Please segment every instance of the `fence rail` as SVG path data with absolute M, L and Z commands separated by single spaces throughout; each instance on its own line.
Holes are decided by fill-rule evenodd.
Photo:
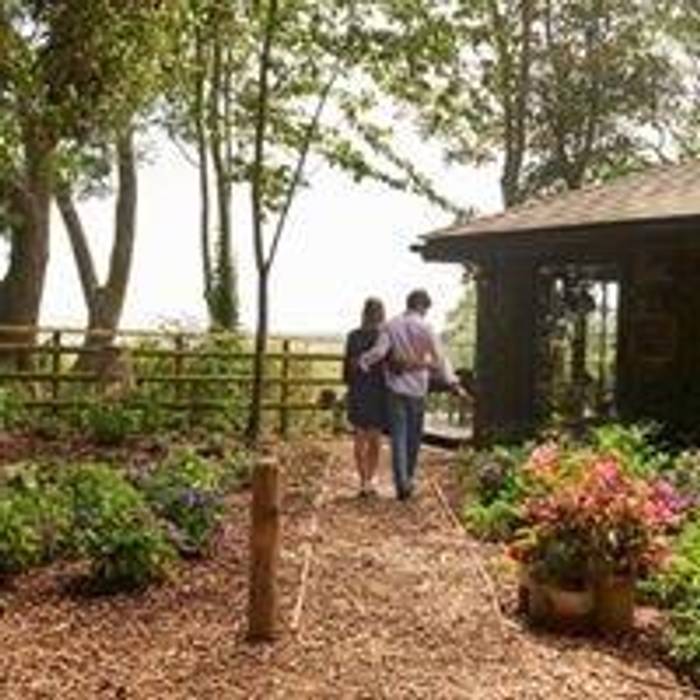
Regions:
M 149 393 L 148 401 L 141 401 L 143 406 L 155 404 L 164 409 L 184 412 L 225 410 L 234 394 L 245 411 L 253 379 L 251 338 L 232 334 L 167 331 L 87 331 L 73 328 L 0 326 L 0 386 L 19 389 L 20 404 L 29 409 L 46 409 L 58 412 L 87 406 L 101 397 L 124 397 L 131 393 L 130 405 L 139 406 L 139 394 Z M 337 422 L 341 405 L 338 399 L 342 389 L 342 345 L 340 339 L 324 337 L 273 337 L 266 358 L 263 409 L 267 414 L 277 414 L 277 426 L 282 435 L 288 435 L 294 414 L 331 414 Z M 444 395 L 430 397 L 427 408 L 432 424 L 455 430 L 471 424 L 471 415 L 465 414 L 462 406 Z
M 248 338 L 222 333 L 162 332 L 150 331 L 86 331 L 69 328 L 0 326 L 0 386 L 13 386 L 20 389 L 21 402 L 26 408 L 62 410 L 84 406 L 100 396 L 120 396 L 135 388 L 138 402 L 138 389 L 151 386 L 160 388 L 156 403 L 164 408 L 185 411 L 223 409 L 230 404 L 224 392 L 237 390 L 240 402 L 247 406 L 248 392 L 253 381 L 252 362 L 254 357 Z M 332 341 L 313 338 L 272 338 L 266 364 L 264 411 L 278 413 L 280 432 L 287 434 L 293 413 L 327 412 L 339 406 L 329 392 L 337 393 L 342 384 L 342 355 L 338 344 L 330 351 L 323 348 Z M 216 389 L 214 397 L 202 396 Z

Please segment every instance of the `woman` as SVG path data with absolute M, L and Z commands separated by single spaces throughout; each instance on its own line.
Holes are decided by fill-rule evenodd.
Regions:
M 379 299 L 370 297 L 366 300 L 363 308 L 361 326 L 347 335 L 344 362 L 344 379 L 348 387 L 347 404 L 348 418 L 354 430 L 354 451 L 356 466 L 360 480 L 360 496 L 375 494 L 374 479 L 378 465 L 382 432 L 386 430 L 387 422 L 387 394 L 382 363 L 378 363 L 367 372 L 362 371 L 357 364 L 360 355 L 372 347 L 377 339 L 380 327 L 385 319 L 384 306 Z

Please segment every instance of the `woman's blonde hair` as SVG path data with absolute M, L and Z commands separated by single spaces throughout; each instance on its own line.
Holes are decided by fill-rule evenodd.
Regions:
M 375 297 L 370 297 L 365 300 L 362 312 L 362 317 L 361 324 L 363 329 L 372 329 L 376 328 L 384 322 L 385 318 L 385 313 L 384 306 L 381 300 Z

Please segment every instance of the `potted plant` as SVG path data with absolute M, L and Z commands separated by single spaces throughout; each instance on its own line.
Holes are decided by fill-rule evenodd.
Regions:
M 635 580 L 639 572 L 655 567 L 664 556 L 664 533 L 678 523 L 684 504 L 670 485 L 662 481 L 653 482 L 627 472 L 617 457 L 589 451 L 575 450 L 567 452 L 549 445 L 535 451 L 524 467 L 531 494 L 522 505 L 522 519 L 526 526 L 510 551 L 526 568 L 531 594 L 535 585 L 545 586 L 544 594 L 530 599 L 546 600 L 554 614 L 560 617 L 584 617 L 592 611 L 600 629 L 617 631 L 629 627 L 633 622 Z M 540 617 L 543 611 L 538 609 L 533 617 Z
M 592 615 L 594 598 L 588 567 L 588 546 L 585 534 L 570 526 L 566 519 L 559 517 L 560 513 L 555 506 L 556 496 L 549 500 L 547 509 L 539 509 L 540 519 L 536 520 L 530 512 L 531 527 L 521 530 L 520 539 L 511 546 L 510 552 L 521 564 L 521 581 L 524 610 L 534 622 L 550 624 L 562 624 L 567 627 L 587 625 Z

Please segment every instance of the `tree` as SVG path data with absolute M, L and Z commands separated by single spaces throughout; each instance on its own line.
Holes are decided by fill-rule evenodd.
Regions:
M 177 8 L 176 0 L 162 2 L 155 0 L 119 2 L 107 0 L 70 0 L 60 3 L 33 2 L 28 0 L 4 0 L 0 5 L 0 203 L 10 240 L 10 265 L 0 285 L 0 324 L 34 327 L 37 322 L 48 256 L 49 212 L 56 169 L 67 155 L 66 145 L 86 142 L 127 123 L 151 90 L 155 62 L 163 46 L 163 28 L 170 27 Z
M 322 115 L 343 66 L 343 53 L 327 52 L 322 33 L 336 20 L 335 16 L 321 18 L 316 3 L 296 2 L 281 9 L 278 0 L 255 3 L 252 19 L 259 26 L 258 74 L 254 89 L 254 134 L 250 192 L 255 263 L 258 277 L 257 299 L 258 303 L 251 403 L 247 432 L 248 440 L 257 441 L 261 428 L 262 394 L 265 376 L 265 355 L 267 347 L 269 316 L 269 278 L 291 207 L 299 188 L 303 183 L 304 170 L 311 146 L 318 136 Z M 270 241 L 266 242 L 265 229 L 271 210 L 277 214 Z M 287 139 L 268 139 L 268 131 L 290 128 Z M 284 46 L 287 62 L 277 61 L 277 46 Z M 278 146 L 276 157 L 270 153 L 272 144 Z M 279 144 L 287 146 L 287 153 L 280 153 Z M 313 106 L 310 113 L 307 106 L 310 100 Z
M 73 189 L 69 182 L 59 182 L 56 188 L 56 199 L 71 245 L 78 272 L 84 298 L 88 311 L 88 321 L 85 342 L 86 347 L 101 347 L 111 344 L 120 320 L 125 300 L 131 268 L 136 231 L 137 187 L 137 167 L 133 144 L 132 128 L 126 128 L 117 140 L 115 147 L 118 173 L 118 190 L 115 208 L 115 233 L 106 281 L 102 285 L 98 277 L 87 234 L 75 203 Z M 92 366 L 91 360 L 95 355 L 80 355 L 84 361 L 78 363 L 81 370 Z M 107 331 L 99 334 L 90 334 L 94 330 Z
M 471 277 L 466 280 L 463 295 L 456 307 L 448 313 L 444 335 L 444 341 L 455 366 L 462 368 L 474 368 L 475 353 L 476 347 L 477 293 L 476 280 Z
M 393 0 L 385 0 L 392 20 L 384 30 L 387 50 L 404 58 L 389 65 L 381 79 L 398 101 L 411 106 L 425 135 L 442 141 L 448 159 L 475 165 L 491 159 L 501 162 L 501 187 L 506 208 L 533 194 L 564 188 L 576 188 L 587 182 L 612 177 L 648 161 L 675 157 L 684 131 L 688 128 L 687 111 L 679 108 L 687 94 L 688 85 L 680 78 L 684 50 L 670 38 L 671 4 L 639 0 L 486 0 L 439 3 L 429 0 L 401 5 Z
M 165 123 L 173 139 L 194 147 L 200 199 L 200 248 L 205 301 L 211 326 L 233 330 L 239 325 L 239 310 L 233 236 L 232 209 L 233 184 L 243 179 L 238 153 L 239 125 L 248 110 L 240 90 L 249 61 L 250 41 L 244 27 L 243 3 L 217 0 L 192 0 L 187 3 L 179 49 L 179 60 L 167 92 L 169 107 L 165 116 Z M 217 233 L 212 241 L 212 228 Z

